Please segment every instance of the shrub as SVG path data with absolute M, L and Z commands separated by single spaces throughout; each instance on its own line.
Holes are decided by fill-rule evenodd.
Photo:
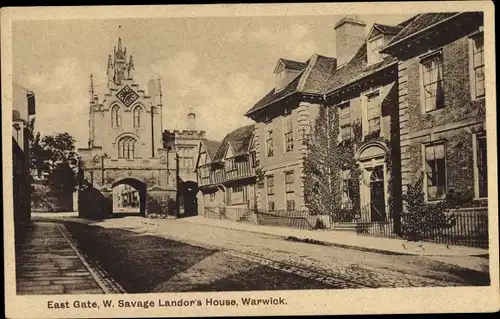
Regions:
M 401 227 L 401 235 L 406 239 L 410 241 L 417 241 L 431 237 L 437 234 L 440 230 L 449 226 L 449 221 L 445 213 L 449 209 L 450 205 L 448 200 L 443 201 L 435 204 L 426 203 L 423 191 L 423 177 L 420 177 L 414 185 L 408 185 L 408 191 L 402 196 L 405 203 L 405 212 L 403 213 Z

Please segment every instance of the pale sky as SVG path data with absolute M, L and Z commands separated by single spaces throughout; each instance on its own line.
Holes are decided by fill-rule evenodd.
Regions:
M 85 147 L 88 139 L 88 105 L 89 74 L 93 73 L 100 101 L 105 92 L 107 56 L 112 53 L 118 37 L 118 25 L 122 25 L 120 33 L 128 54 L 133 54 L 136 69 L 135 82 L 147 91 L 147 79 L 161 77 L 163 89 L 163 129 L 185 129 L 188 110 L 191 106 L 197 115 L 197 128 L 206 130 L 208 138 L 221 140 L 226 134 L 240 126 L 253 122 L 242 115 L 274 86 L 273 70 L 278 58 L 284 58 L 305 61 L 314 53 L 335 57 L 334 25 L 342 16 L 246 17 L 217 17 L 96 20 L 13 21 L 13 80 L 36 93 L 36 128 L 43 134 L 67 132 L 74 136 L 77 141 L 77 147 Z M 367 24 L 367 32 L 374 22 L 395 24 L 406 19 L 411 15 L 367 15 L 358 17 Z

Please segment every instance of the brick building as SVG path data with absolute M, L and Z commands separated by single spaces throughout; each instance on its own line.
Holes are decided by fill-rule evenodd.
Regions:
M 239 219 L 255 209 L 256 177 L 255 171 L 256 163 L 254 144 L 254 125 L 249 125 L 237 129 L 226 135 L 221 143 L 208 140 L 202 141 L 199 146 L 196 169 L 200 190 L 198 203 L 200 214 L 209 217 L 216 215 L 223 214 L 232 219 Z
M 13 191 L 13 205 L 14 223 L 16 239 L 23 236 L 31 220 L 31 175 L 29 163 L 29 143 L 30 133 L 28 127 L 28 123 L 35 114 L 35 96 L 33 92 L 13 82 L 12 109 L 12 129 Z
M 306 149 L 305 142 L 323 101 L 323 94 L 328 76 L 336 67 L 337 63 L 336 59 L 315 54 L 305 62 L 301 62 L 279 59 L 274 70 L 276 81 L 275 87 L 249 110 L 245 115 L 255 121 L 255 149 L 260 169 L 265 173 L 264 188 L 257 188 L 257 205 L 259 209 L 264 211 L 287 210 L 305 210 L 302 175 L 303 171 L 303 159 Z
M 457 196 L 461 207 L 487 205 L 487 174 L 486 149 L 484 55 L 483 14 L 475 11 L 460 13 L 424 13 L 417 16 L 381 51 L 398 59 L 398 85 L 401 150 L 402 182 L 403 191 L 423 175 L 425 199 L 429 202 L 436 202 L 444 199 L 451 191 Z
M 368 222 L 381 221 L 400 211 L 399 199 L 401 198 L 399 157 L 399 132 L 397 60 L 393 57 L 379 52 L 380 48 L 388 44 L 412 19 L 393 26 L 375 23 L 365 37 L 365 24 L 355 17 L 345 17 L 336 24 L 336 51 L 339 56 L 348 57 L 347 61 L 335 69 L 328 78 L 325 93 L 325 104 L 338 114 L 338 136 L 339 152 L 352 155 L 351 159 L 339 155 L 336 159 L 342 170 L 335 175 L 339 177 L 338 187 L 342 190 L 336 201 L 341 202 L 341 222 Z M 350 43 L 349 47 L 343 44 Z

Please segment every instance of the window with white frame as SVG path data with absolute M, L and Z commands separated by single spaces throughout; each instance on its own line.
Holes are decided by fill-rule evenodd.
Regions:
M 380 132 L 381 113 L 380 92 L 377 91 L 366 94 L 366 104 L 367 124 L 367 128 L 366 133 L 368 134 L 373 133 Z
M 342 141 L 346 141 L 351 139 L 352 135 L 352 127 L 350 115 L 350 104 L 351 103 L 347 102 L 346 103 L 340 104 L 338 109 L 339 115 L 339 125 L 340 137 Z
M 355 179 L 352 178 L 352 175 L 350 170 L 343 170 L 342 173 L 342 194 L 341 207 L 344 209 L 351 209 L 353 204 L 354 196 Z
M 422 94 L 422 101 L 425 112 L 429 112 L 435 110 L 444 108 L 444 104 L 443 71 L 443 58 L 440 51 L 421 60 Z
M 381 60 L 382 57 L 380 51 L 384 44 L 384 40 L 383 35 L 380 35 L 380 36 L 373 39 L 369 40 L 368 45 L 368 49 L 367 60 L 368 64 L 372 64 L 377 62 Z
M 274 155 L 273 144 L 273 129 L 271 128 L 267 128 L 266 135 L 266 157 L 271 157 Z
M 446 195 L 446 167 L 445 144 L 444 142 L 437 142 L 435 143 L 424 145 L 425 151 L 425 160 L 424 167 L 425 165 L 426 188 L 427 200 L 435 200 L 444 199 Z
M 477 99 L 485 96 L 485 85 L 484 62 L 484 36 L 482 32 L 481 32 L 471 37 L 471 51 L 472 73 L 472 80 L 473 98 Z
M 284 132 L 285 148 L 285 152 L 288 152 L 293 151 L 293 135 L 292 118 L 290 114 L 288 114 L 288 115 L 284 117 Z
M 475 160 L 476 192 L 476 196 L 480 198 L 488 196 L 488 181 L 487 158 L 486 133 L 484 132 L 479 134 L 475 134 Z
M 293 189 L 294 183 L 294 171 L 287 171 L 289 172 L 285 172 L 285 190 L 287 193 L 290 192 L 294 192 L 294 187 Z
M 267 195 L 273 195 L 274 193 L 274 176 L 272 175 L 270 175 L 266 177 Z
M 287 171 L 289 172 L 285 172 L 285 197 L 286 209 L 290 211 L 291 210 L 295 210 L 294 186 L 294 171 Z

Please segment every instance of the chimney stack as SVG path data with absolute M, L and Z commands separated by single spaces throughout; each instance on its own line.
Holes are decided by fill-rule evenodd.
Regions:
M 363 21 L 359 20 L 357 16 L 346 16 L 337 22 L 334 28 L 336 36 L 336 49 L 337 65 L 340 66 L 348 62 L 353 56 L 365 41 L 365 29 L 366 25 Z

